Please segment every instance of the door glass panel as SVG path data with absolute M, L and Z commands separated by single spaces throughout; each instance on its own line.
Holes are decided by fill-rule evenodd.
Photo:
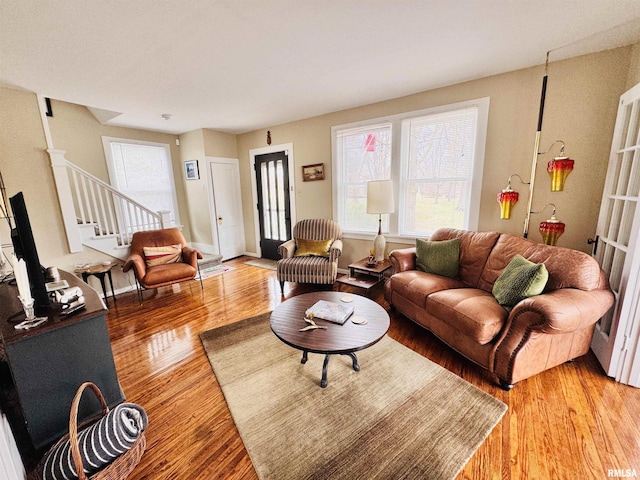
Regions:
M 640 195 L 640 148 L 637 148 L 633 155 L 633 165 L 631 170 L 630 179 L 627 195 L 637 197 Z
M 627 194 L 627 188 L 629 183 L 632 164 L 633 152 L 627 151 L 624 155 L 621 166 L 619 179 L 618 180 L 618 187 L 616 193 L 623 196 Z
M 275 161 L 269 161 L 261 163 L 262 205 L 264 222 L 264 234 L 266 239 L 283 241 L 287 240 L 286 208 L 285 187 L 285 173 L 282 159 Z
M 271 161 L 268 164 L 269 190 L 269 202 L 268 206 L 272 224 L 272 230 L 269 238 L 274 239 L 278 239 L 278 211 L 276 181 L 275 162 Z
M 617 241 L 618 232 L 623 208 L 622 209 L 623 200 L 612 200 L 613 208 L 611 218 L 611 222 L 609 226 L 609 231 L 607 235 L 609 239 L 613 241 Z
M 628 133 L 631 116 L 632 106 L 633 108 L 633 103 L 629 103 L 624 109 L 623 125 L 621 131 L 620 143 L 619 144 L 618 149 L 624 149 L 627 144 L 626 144 Z
M 626 255 L 625 250 L 617 249 L 614 255 L 614 259 L 612 265 L 610 276 L 609 280 L 610 280 L 611 289 L 615 292 L 619 292 L 624 263 Z
M 276 164 L 277 180 L 277 188 L 279 211 L 278 209 L 279 229 L 279 235 L 278 240 L 287 241 L 286 221 L 285 200 L 284 177 L 283 161 L 278 160 Z
M 629 128 L 630 128 L 630 135 L 627 146 L 631 146 L 638 145 L 640 126 L 640 102 L 633 102 L 632 119 L 632 123 Z
M 267 166 L 264 162 L 261 166 L 261 174 L 262 194 L 263 222 L 263 226 L 265 238 L 271 238 L 271 220 L 269 215 L 267 214 L 269 202 L 268 195 L 269 190 L 268 185 L 268 177 Z
M 619 242 L 626 247 L 628 247 L 630 239 L 631 231 L 637 203 L 637 201 L 630 200 L 625 202 L 623 217 L 619 235 Z
M 610 333 L 613 320 L 614 310 L 615 309 L 611 308 L 604 317 L 601 318 L 600 323 L 600 330 L 608 335 Z
M 604 253 L 601 265 L 602 268 L 609 276 L 611 272 L 611 266 L 613 262 L 613 255 L 616 249 L 608 243 L 605 244 Z

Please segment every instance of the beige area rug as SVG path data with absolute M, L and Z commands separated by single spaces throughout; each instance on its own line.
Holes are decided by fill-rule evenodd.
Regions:
M 507 409 L 506 405 L 439 366 L 388 337 L 371 347 L 357 353 L 361 370 L 355 373 L 349 356 L 330 356 L 327 389 L 319 388 L 323 355 L 310 354 L 307 364 L 300 364 L 301 352 L 280 342 L 270 330 L 268 313 L 230 325 L 205 332 L 200 337 L 240 434 L 260 479 L 454 479 L 499 421 Z
M 267 269 L 272 270 L 277 270 L 277 261 L 275 260 L 259 258 L 258 258 L 244 262 L 245 264 L 253 266 Z

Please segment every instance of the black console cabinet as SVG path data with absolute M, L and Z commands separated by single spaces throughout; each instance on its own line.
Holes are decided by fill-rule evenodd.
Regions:
M 49 320 L 45 324 L 28 331 L 15 330 L 11 317 L 18 321 L 24 320 L 16 287 L 5 283 L 0 285 L 0 329 L 5 354 L 2 367 L 1 405 L 9 420 L 26 465 L 68 431 L 69 412 L 72 400 L 79 386 L 86 381 L 91 381 L 99 387 L 111 408 L 125 399 L 117 378 L 106 322 L 106 308 L 96 292 L 86 284 L 67 272 L 61 272 L 62 278 L 68 281 L 70 286 L 79 286 L 83 291 L 87 307 L 67 317 L 61 315 L 53 309 L 48 313 Z M 84 419 L 100 413 L 99 403 L 90 395 L 85 395 L 79 407 L 79 419 Z

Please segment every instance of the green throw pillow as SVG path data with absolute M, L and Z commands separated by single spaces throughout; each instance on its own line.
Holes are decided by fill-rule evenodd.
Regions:
M 509 263 L 495 282 L 492 289 L 492 293 L 500 305 L 509 308 L 513 307 L 522 300 L 529 297 L 541 294 L 548 280 L 548 272 L 544 264 L 536 264 L 526 259 L 520 255 L 516 255 Z
M 459 238 L 441 241 L 429 241 L 420 239 L 416 239 L 416 269 L 429 273 L 437 274 L 451 278 L 455 278 L 458 276 L 460 243 Z

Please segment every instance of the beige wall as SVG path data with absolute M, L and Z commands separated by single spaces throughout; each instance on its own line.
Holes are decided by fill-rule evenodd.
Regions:
M 332 218 L 332 180 L 330 167 L 324 181 L 302 183 L 301 165 L 324 162 L 326 167 L 331 166 L 331 126 L 490 96 L 490 106 L 480 209 L 479 230 L 492 230 L 521 235 L 526 208 L 528 189 L 516 181 L 514 187 L 521 195 L 510 220 L 500 220 L 496 194 L 506 186 L 509 174 L 518 173 L 526 180 L 530 174 L 544 66 L 538 66 L 383 102 L 268 128 L 274 144 L 293 143 L 295 159 L 295 187 L 297 219 L 313 217 Z M 532 209 L 539 209 L 549 202 L 557 204 L 557 217 L 566 224 L 566 232 L 560 239 L 558 245 L 590 252 L 586 239 L 594 236 L 619 96 L 625 91 L 632 47 L 625 47 L 599 53 L 551 63 L 549 67 L 547 97 L 541 137 L 540 151 L 545 151 L 557 138 L 565 141 L 567 154 L 576 160 L 575 168 L 569 177 L 563 192 L 550 193 L 550 182 L 546 169 L 546 162 L 560 153 L 558 147 L 539 159 Z M 249 149 L 265 147 L 266 129 L 238 135 L 238 152 L 240 156 L 247 250 L 255 253 L 254 207 L 251 197 L 251 178 Z M 365 256 L 370 248 L 370 242 L 346 239 L 340 267 Z M 532 216 L 529 238 L 539 242 L 538 224 L 552 214 L 549 208 L 542 214 Z M 391 244 L 390 248 L 403 246 Z
M 196 180 L 186 180 L 184 176 L 184 168 L 182 177 L 185 187 L 185 200 L 188 206 L 189 223 L 190 227 L 192 244 L 204 252 L 215 253 L 219 251 L 214 238 L 211 219 L 212 215 L 209 196 L 210 189 L 208 183 L 210 181 L 206 157 L 237 158 L 236 135 L 218 132 L 208 129 L 199 129 L 180 135 L 181 155 L 182 162 L 189 160 L 198 160 L 200 178 Z
M 103 126 L 82 106 L 52 101 L 54 117 L 49 119 L 55 148 L 66 150 L 68 159 L 101 178 L 107 179 L 101 135 L 168 143 L 171 147 L 181 220 L 186 226 L 185 235 L 198 244 L 212 242 L 208 198 L 202 194 L 207 187 L 203 170 L 205 155 L 240 159 L 247 251 L 256 252 L 249 149 L 266 147 L 266 130 L 271 131 L 273 145 L 292 143 L 294 147 L 296 215 L 298 219 L 309 217 L 332 217 L 331 126 L 486 96 L 491 98 L 479 229 L 521 234 L 526 202 L 526 189 L 516 184 L 522 196 L 510 221 L 501 221 L 495 196 L 505 185 L 509 173 L 519 173 L 526 178 L 529 172 L 536 125 L 543 66 L 531 68 L 286 124 L 236 136 L 204 129 L 180 135 L 181 147 L 175 145 L 176 136 L 133 129 Z M 618 100 L 623 92 L 640 81 L 640 44 L 550 64 L 548 93 L 540 149 L 545 149 L 557 138 L 567 143 L 567 153 L 576 160 L 576 168 L 569 177 L 564 192 L 551 193 L 544 165 L 550 156 L 542 158 L 538 170 L 534 209 L 552 200 L 558 207 L 558 217 L 567 224 L 567 232 L 560 238 L 559 245 L 589 251 L 585 239 L 594 234 Z M 102 260 L 104 255 L 89 251 L 69 255 L 35 95 L 27 92 L 0 87 L 0 167 L 8 194 L 24 191 L 42 263 L 71 271 L 76 263 Z M 348 263 L 365 255 L 371 242 L 347 239 L 340 265 L 344 268 Z M 325 162 L 326 180 L 302 183 L 301 165 Z M 184 181 L 183 160 L 200 160 L 201 181 Z M 539 242 L 537 224 L 549 215 L 548 211 L 532 219 L 531 238 Z M 131 277 L 116 278 L 116 288 L 131 286 Z M 3 243 L 9 242 L 6 223 L 0 223 L 0 235 Z
M 0 87 L 0 169 L 8 197 L 22 191 L 26 202 L 34 237 L 38 248 L 41 262 L 45 265 L 59 265 L 68 264 L 65 254 L 66 240 L 53 179 L 37 102 L 37 97 L 32 93 Z M 8 226 L 4 219 L 0 219 L 0 239 L 3 245 L 11 243 Z
M 640 42 L 632 47 L 630 64 L 628 77 L 626 86 L 625 90 L 628 90 L 639 83 L 640 83 Z

